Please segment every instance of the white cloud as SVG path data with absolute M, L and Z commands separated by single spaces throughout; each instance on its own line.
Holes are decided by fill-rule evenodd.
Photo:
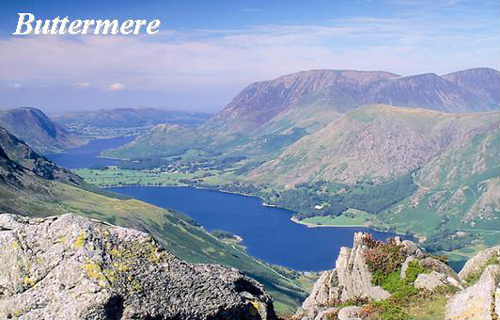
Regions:
M 113 83 L 107 86 L 107 90 L 113 91 L 117 91 L 125 89 L 126 86 L 124 84 L 118 83 Z

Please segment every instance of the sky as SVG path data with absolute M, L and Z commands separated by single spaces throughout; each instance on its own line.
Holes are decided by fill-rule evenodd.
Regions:
M 300 1 L 266 0 L 245 1 L 241 0 L 158 0 L 88 1 L 62 0 L 0 0 L 0 108 L 23 106 L 37 107 L 52 114 L 78 110 L 135 106 L 165 107 L 175 109 L 213 111 L 223 108 L 239 91 L 252 82 L 272 79 L 281 75 L 312 69 L 382 70 L 407 75 L 431 72 L 442 74 L 473 67 L 488 67 L 500 69 L 500 5 L 498 0 L 467 1 L 455 0 L 304 0 Z M 160 32 L 156 35 L 116 36 L 53 36 L 45 35 L 13 36 L 19 12 L 30 12 L 38 19 L 50 19 L 67 16 L 71 19 L 132 19 L 161 20 Z

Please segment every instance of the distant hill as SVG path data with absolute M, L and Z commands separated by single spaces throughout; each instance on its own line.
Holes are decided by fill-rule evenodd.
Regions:
M 157 124 L 178 124 L 186 126 L 196 126 L 202 124 L 212 115 L 208 113 L 174 110 L 161 109 L 157 108 L 137 107 L 139 108 L 126 108 L 104 109 L 93 111 L 83 111 L 66 113 L 54 119 L 59 123 L 67 127 L 78 126 L 91 126 L 99 128 L 113 128 L 142 127 L 153 126 Z
M 4 128 L 0 127 L 0 143 L 3 153 L 2 159 L 7 163 L 13 164 L 17 167 L 22 167 L 20 172 L 26 172 L 27 169 L 29 172 L 48 180 L 53 180 L 78 185 L 83 185 L 85 184 L 81 178 L 69 170 L 61 168 L 33 150 L 27 144 L 10 133 Z
M 65 150 L 85 144 L 87 142 L 75 134 L 68 131 L 45 115 L 41 110 L 33 108 L 23 107 L 6 110 L 0 110 L 0 125 L 9 131 L 17 137 L 25 141 L 36 151 L 43 154 L 60 152 Z

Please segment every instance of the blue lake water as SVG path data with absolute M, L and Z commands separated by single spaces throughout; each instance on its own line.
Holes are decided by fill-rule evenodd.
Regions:
M 187 187 L 174 188 L 170 187 L 124 187 L 110 189 L 112 190 L 164 208 L 169 208 L 183 212 L 193 218 L 208 231 L 215 229 L 227 230 L 242 237 L 248 253 L 267 262 L 305 271 L 319 271 L 333 268 L 336 259 L 341 246 L 352 246 L 353 234 L 358 231 L 364 231 L 372 233 L 376 239 L 384 240 L 394 234 L 376 231 L 365 228 L 326 227 L 316 228 L 310 228 L 290 221 L 293 212 L 279 208 L 263 206 L 261 200 L 257 198 L 209 190 L 205 190 Z M 48 158 L 61 166 L 69 168 L 83 168 L 98 165 L 114 165 L 118 161 L 98 157 L 102 151 L 111 148 L 115 148 L 132 141 L 133 137 L 93 140 L 87 145 L 70 150 L 64 153 L 49 155 Z
M 107 149 L 116 148 L 121 146 L 134 140 L 136 136 L 129 136 L 125 137 L 122 137 L 106 139 L 98 139 L 90 141 L 88 144 L 80 147 L 68 150 L 63 153 L 45 155 L 48 159 L 63 167 L 72 169 L 87 168 L 95 165 L 108 166 L 116 165 L 119 161 L 117 160 L 103 158 L 99 157 L 101 152 Z
M 303 271 L 316 271 L 332 269 L 341 246 L 352 246 L 353 234 L 358 231 L 364 231 L 372 233 L 375 238 L 383 240 L 395 234 L 375 231 L 367 228 L 327 227 L 310 228 L 290 221 L 293 212 L 279 208 L 263 206 L 261 200 L 257 198 L 209 190 L 198 189 L 189 187 L 124 187 L 110 189 L 112 190 L 164 208 L 171 208 L 185 213 L 193 218 L 207 230 L 220 229 L 229 231 L 242 237 L 248 253 L 267 262 L 284 266 Z

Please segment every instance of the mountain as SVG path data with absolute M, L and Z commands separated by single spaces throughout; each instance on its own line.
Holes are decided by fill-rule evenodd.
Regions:
M 326 104 L 333 110 L 343 113 L 360 105 L 373 104 L 389 104 L 394 106 L 412 108 L 424 108 L 453 113 L 495 110 L 498 105 L 498 100 L 480 93 L 480 90 L 469 90 L 487 84 L 488 92 L 498 92 L 498 71 L 492 70 L 485 72 L 481 69 L 472 69 L 441 77 L 433 73 L 410 76 L 403 76 L 381 71 L 376 72 L 336 70 L 319 70 L 305 71 L 280 77 L 273 80 L 255 83 L 242 90 L 225 108 L 211 119 L 207 124 L 216 127 L 221 126 L 227 129 L 246 130 L 256 128 L 268 122 L 279 114 L 286 110 L 302 107 L 312 102 Z
M 277 272 L 276 267 L 268 265 L 250 256 L 239 247 L 223 243 L 208 233 L 185 215 L 153 206 L 137 200 L 110 193 L 87 185 L 79 177 L 67 170 L 60 168 L 31 149 L 23 142 L 2 128 L 0 132 L 0 213 L 9 213 L 32 217 L 44 217 L 65 214 L 69 212 L 100 221 L 106 221 L 113 224 L 138 230 L 149 233 L 171 253 L 177 257 L 190 263 L 202 263 L 219 264 L 239 269 L 249 276 L 264 284 L 276 302 L 276 308 L 282 312 L 293 310 L 304 297 L 305 291 L 299 279 L 289 277 Z
M 235 319 L 264 320 L 276 319 L 271 298 L 260 284 L 234 269 L 208 264 L 189 264 L 166 252 L 162 246 L 146 233 L 114 226 L 71 214 L 40 219 L 33 219 L 3 213 L 0 217 L 0 227 L 2 231 L 0 255 L 1 260 L 16 262 L 4 264 L 0 271 L 0 281 L 2 285 L 2 294 L 0 298 L 0 318 L 39 319 L 210 319 L 231 320 Z
M 500 98 L 500 92 L 499 88 L 500 84 L 500 75 L 499 71 L 489 68 L 476 68 L 456 72 L 441 76 L 445 79 L 458 85 L 463 88 L 484 99 L 490 101 L 494 104 L 498 105 Z
M 105 152 L 106 156 L 129 159 L 147 157 L 160 157 L 192 149 L 198 149 L 233 154 L 257 155 L 265 160 L 271 159 L 285 148 L 303 137 L 321 130 L 341 115 L 363 105 L 386 104 L 411 109 L 427 109 L 449 113 L 461 113 L 494 111 L 498 109 L 498 71 L 494 70 L 471 69 L 440 77 L 435 74 L 426 74 L 410 76 L 401 76 L 391 73 L 379 71 L 374 72 L 358 71 L 320 70 L 304 71 L 280 77 L 273 80 L 254 83 L 244 89 L 223 109 L 200 127 L 192 130 L 166 130 L 155 128 L 131 143 L 118 149 Z M 481 91 L 484 84 L 488 94 Z
M 41 111 L 39 109 L 23 107 L 13 109 L 0 111 L 0 125 L 8 130 L 17 137 L 27 142 L 35 150 L 40 153 L 54 153 L 58 152 L 85 144 L 85 140 L 80 138 L 73 133 L 71 133 L 58 124 L 54 122 Z
M 83 127 L 90 126 L 98 128 L 115 128 L 138 127 L 146 127 L 164 123 L 167 124 L 179 124 L 185 126 L 196 126 L 201 124 L 209 118 L 210 114 L 201 112 L 172 110 L 144 107 L 126 108 L 104 109 L 93 111 L 83 111 L 66 113 L 56 118 L 55 121 L 64 126 L 69 127 Z
M 248 130 L 254 129 L 268 122 L 282 112 L 292 108 L 300 108 L 310 94 L 325 90 L 323 103 L 329 104 L 333 110 L 340 111 L 355 107 L 360 104 L 367 94 L 371 91 L 392 79 L 398 78 L 399 76 L 385 72 L 344 71 L 332 70 L 311 70 L 283 76 L 273 80 L 254 83 L 244 89 L 221 111 L 208 122 L 207 126 L 220 127 L 235 130 Z
M 482 239 L 487 243 L 491 244 L 498 240 L 500 205 L 498 198 L 500 186 L 498 155 L 500 154 L 499 113 L 489 116 L 496 121 L 481 120 L 486 124 L 464 134 L 461 138 L 451 142 L 449 147 L 423 164 L 414 176 L 414 182 L 419 186 L 413 195 L 379 214 L 378 218 L 400 228 L 409 228 L 421 234 L 427 235 L 443 233 L 447 230 L 468 230 L 482 233 Z M 467 250 L 456 253 L 467 257 Z M 476 247 L 480 242 L 475 241 Z
M 499 112 L 453 114 L 421 109 L 400 108 L 383 105 L 361 106 L 344 114 L 316 133 L 304 137 L 286 148 L 275 158 L 269 160 L 246 172 L 241 178 L 247 184 L 265 186 L 259 194 L 266 202 L 298 212 L 297 218 L 344 216 L 347 207 L 371 213 L 372 220 L 368 225 L 382 227 L 389 226 L 402 233 L 411 231 L 430 241 L 441 242 L 433 250 L 454 251 L 454 261 L 464 260 L 470 255 L 472 246 L 477 250 L 498 242 L 500 206 L 497 198 L 500 187 L 498 156 L 500 152 Z M 461 244 L 453 244 L 451 240 L 438 238 L 458 229 L 468 233 L 470 237 Z M 321 203 L 321 210 L 314 208 Z

